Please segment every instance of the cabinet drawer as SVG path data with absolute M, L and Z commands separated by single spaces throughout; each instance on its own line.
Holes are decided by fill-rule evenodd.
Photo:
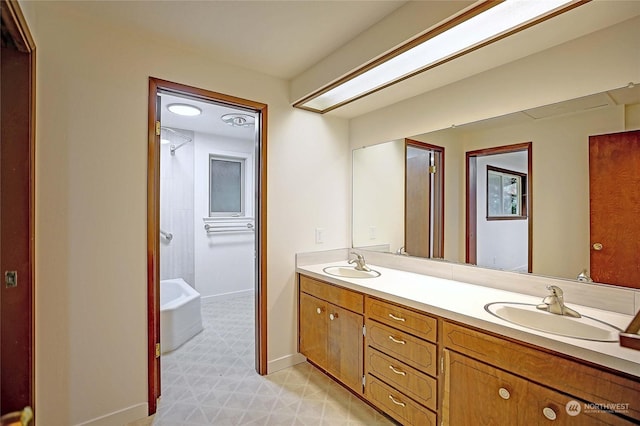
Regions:
M 363 313 L 364 297 L 362 294 L 349 290 L 302 275 L 299 276 L 300 291 L 301 291 L 339 306 L 357 313 Z
M 429 425 L 436 426 L 436 414 L 428 410 L 396 390 L 381 381 L 377 380 L 374 376 L 368 375 L 366 381 L 366 396 L 372 403 L 392 417 L 400 421 L 407 426 L 425 426 Z
M 435 342 L 437 337 L 437 320 L 431 317 L 400 306 L 387 302 L 369 297 L 366 297 L 366 313 L 368 317 L 415 335 L 432 342 Z
M 370 347 L 366 348 L 366 358 L 367 372 L 382 380 L 432 410 L 436 410 L 437 406 L 437 390 L 436 380 L 405 364 Z
M 366 318 L 366 335 L 367 345 L 374 348 L 430 375 L 435 376 L 437 372 L 437 363 L 436 346 L 433 344 L 406 333 L 376 322 Z

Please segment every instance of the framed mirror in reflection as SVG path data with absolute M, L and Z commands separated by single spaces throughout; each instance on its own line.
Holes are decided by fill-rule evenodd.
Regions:
M 574 100 L 507 115 L 353 150 L 353 246 L 488 267 L 570 279 L 576 279 L 583 270 L 597 282 L 640 288 L 640 265 L 636 258 L 640 250 L 640 150 L 640 87 L 632 85 Z M 502 185 L 500 211 L 509 210 L 518 220 L 492 221 L 505 224 L 483 236 L 477 221 L 475 232 L 470 221 L 487 220 L 487 196 L 492 193 L 487 184 L 487 165 L 469 171 L 468 154 L 489 151 L 497 147 L 521 146 L 530 143 L 529 157 L 522 166 L 493 161 L 486 164 L 521 177 L 520 192 L 505 208 L 505 191 L 517 193 Z M 407 178 L 412 142 L 442 148 L 442 165 L 434 170 L 427 167 L 425 173 L 435 172 L 443 182 L 435 197 L 441 205 L 429 194 L 431 205 L 417 216 L 423 218 L 423 230 L 407 224 L 407 218 L 417 205 L 407 197 Z M 622 135 L 624 149 L 595 147 L 594 135 Z M 610 181 L 604 192 L 608 197 L 594 200 L 590 193 L 595 187 L 594 181 L 604 182 L 603 176 L 593 177 L 597 167 Z M 430 247 L 426 254 L 407 248 L 408 235 L 415 237 L 419 232 Z M 470 192 L 483 195 L 476 218 L 469 212 Z M 529 260 L 506 264 L 505 253 L 513 253 L 524 250 Z M 470 257 L 470 243 L 475 237 L 487 253 Z M 527 231 L 520 235 L 505 226 L 517 222 L 526 223 Z M 595 219 L 602 216 L 621 219 L 601 229 Z M 468 179 L 474 173 L 485 178 L 470 190 Z M 622 242 L 602 243 L 613 234 L 629 236 Z M 434 210 L 442 207 L 442 222 L 433 222 Z M 625 277 L 616 274 L 622 269 L 630 269 Z M 604 211 L 593 213 L 594 204 Z M 621 211 L 630 212 L 625 220 Z M 628 160 L 623 168 L 621 158 Z

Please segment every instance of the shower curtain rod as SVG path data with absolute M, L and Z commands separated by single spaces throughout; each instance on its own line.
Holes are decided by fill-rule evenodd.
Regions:
M 170 132 L 184 139 L 186 141 L 178 145 L 172 144 L 170 146 L 170 152 L 173 157 L 175 155 L 175 151 L 184 145 L 188 143 L 193 141 L 193 139 L 171 128 L 163 126 L 161 126 L 161 130 L 165 130 Z

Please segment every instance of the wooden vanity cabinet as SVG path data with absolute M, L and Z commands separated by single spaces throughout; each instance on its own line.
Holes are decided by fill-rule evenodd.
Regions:
M 347 386 L 362 395 L 363 387 L 362 381 L 363 373 L 363 295 L 359 293 L 318 281 L 300 274 L 299 311 L 299 351 L 309 360 Z
M 365 300 L 365 324 L 366 328 L 365 347 L 365 397 L 376 406 L 403 424 L 408 425 L 436 425 L 438 404 L 437 379 L 438 370 L 437 333 L 437 320 L 427 315 L 393 303 L 367 296 Z
M 628 425 L 640 423 L 637 401 L 640 397 L 640 382 L 543 351 L 457 324 L 443 321 L 444 367 L 443 424 L 457 426 L 485 424 L 544 425 L 549 424 L 586 426 L 595 425 Z M 594 408 L 584 403 L 607 404 L 629 404 L 628 411 L 619 415 Z
M 299 349 L 310 361 L 326 371 L 374 406 L 405 426 L 448 425 L 452 426 L 479 425 L 625 425 L 640 424 L 640 379 L 590 364 L 524 343 L 503 337 L 394 303 L 300 275 L 299 280 Z M 606 411 L 606 404 L 618 404 L 615 412 Z

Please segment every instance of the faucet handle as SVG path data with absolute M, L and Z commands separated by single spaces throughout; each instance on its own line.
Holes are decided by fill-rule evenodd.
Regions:
M 351 254 L 355 255 L 358 261 L 364 261 L 364 256 L 354 251 L 352 251 Z
M 546 287 L 553 295 L 559 297 L 563 297 L 563 290 L 559 287 L 554 285 L 550 285 Z

